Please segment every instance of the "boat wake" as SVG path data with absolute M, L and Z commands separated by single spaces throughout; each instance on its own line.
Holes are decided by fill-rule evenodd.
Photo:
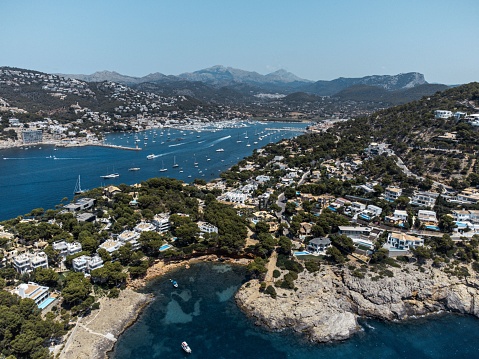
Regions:
M 225 136 L 218 139 L 212 142 L 208 147 L 212 147 L 217 144 L 227 139 L 231 138 L 231 135 L 227 135 L 229 136 Z
M 168 147 L 176 147 L 181 146 L 187 143 L 179 143 L 177 144 L 168 145 Z

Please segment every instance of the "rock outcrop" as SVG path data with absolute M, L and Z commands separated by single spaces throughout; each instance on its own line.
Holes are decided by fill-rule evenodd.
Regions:
M 447 274 L 440 270 L 430 267 L 419 268 L 412 265 L 403 265 L 403 268 L 390 268 L 389 276 L 381 276 L 374 272 L 367 272 L 362 278 L 347 268 L 324 266 L 316 273 L 302 272 L 295 282 L 297 289 L 287 290 L 276 288 L 278 298 L 274 299 L 267 294 L 259 293 L 259 282 L 254 280 L 244 284 L 236 294 L 236 302 L 242 310 L 255 319 L 256 323 L 272 330 L 292 329 L 306 334 L 314 341 L 321 342 L 344 340 L 360 329 L 357 319 L 362 316 L 386 320 L 406 319 L 414 316 L 435 313 L 441 311 L 452 311 L 479 316 L 479 306 L 476 301 L 479 297 L 479 279 L 465 280 Z

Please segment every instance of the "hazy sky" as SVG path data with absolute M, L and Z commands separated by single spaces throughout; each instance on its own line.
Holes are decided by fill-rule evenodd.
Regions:
M 137 0 L 77 0 L 0 0 L 0 66 L 12 66 L 53 73 L 75 73 L 90 74 L 96 71 L 109 70 L 132 76 L 142 76 L 154 72 L 177 75 L 183 72 L 190 72 L 219 64 L 264 74 L 283 68 L 303 78 L 314 80 L 329 80 L 339 77 L 360 77 L 376 74 L 395 74 L 415 71 L 423 73 L 429 82 L 455 84 L 479 81 L 479 0 L 334 0 Z

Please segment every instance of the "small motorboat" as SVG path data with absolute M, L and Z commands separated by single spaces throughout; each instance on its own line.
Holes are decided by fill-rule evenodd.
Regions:
M 178 284 L 175 280 L 171 279 L 170 280 L 171 284 L 172 282 L 173 287 L 178 288 Z
M 187 353 L 191 353 L 192 351 L 188 344 L 187 344 L 184 340 L 181 344 L 182 349 Z

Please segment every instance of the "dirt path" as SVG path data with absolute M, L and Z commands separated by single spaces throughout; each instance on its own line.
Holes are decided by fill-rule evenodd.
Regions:
M 106 357 L 107 350 L 111 350 L 118 337 L 123 331 L 127 327 L 134 321 L 144 305 L 148 304 L 149 298 L 147 295 L 138 293 L 130 289 L 126 289 L 120 292 L 119 298 L 112 299 L 106 298 L 100 298 L 100 309 L 92 311 L 90 315 L 79 319 L 59 355 L 59 359 L 82 358 L 87 358 L 96 359 Z
M 273 285 L 273 272 L 276 268 L 277 258 L 277 253 L 278 252 L 274 251 L 271 256 L 268 263 L 267 267 L 267 271 L 265 277 L 265 281 L 267 285 Z

